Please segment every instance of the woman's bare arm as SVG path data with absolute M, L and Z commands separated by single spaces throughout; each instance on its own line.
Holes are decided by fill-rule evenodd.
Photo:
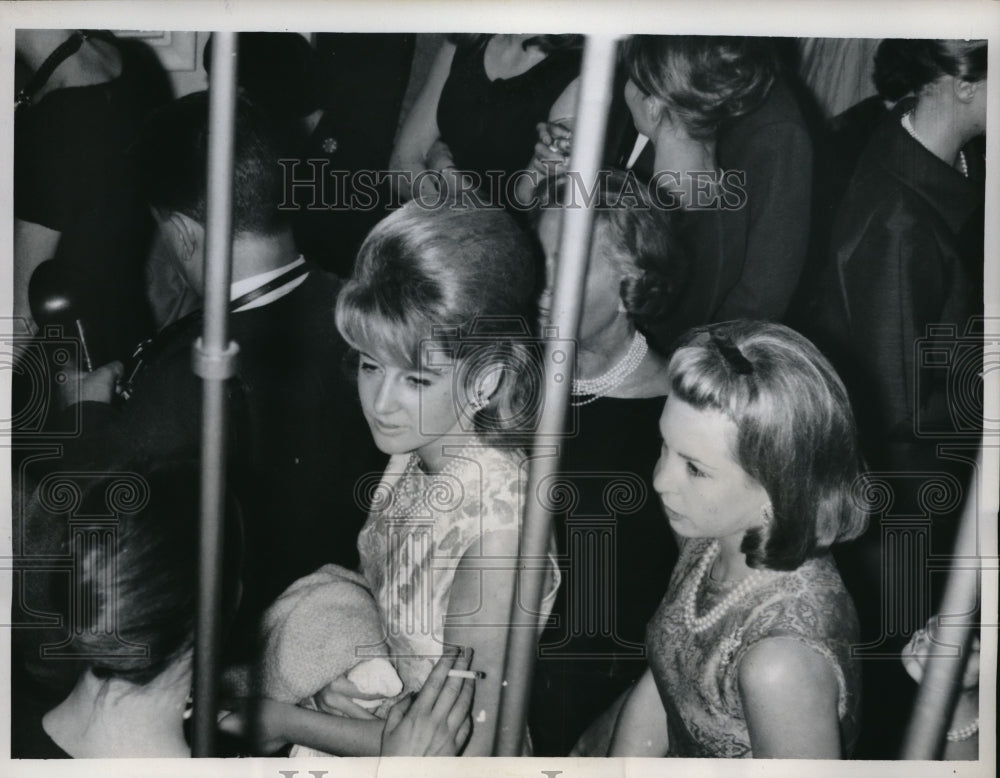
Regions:
M 841 755 L 838 708 L 839 686 L 829 660 L 811 648 L 791 638 L 768 638 L 750 648 L 739 666 L 739 685 L 754 758 L 793 758 L 838 759 Z
M 496 731 L 512 599 L 514 594 L 518 548 L 518 534 L 514 529 L 489 532 L 464 555 L 459 564 L 451 589 L 444 635 L 446 644 L 473 647 L 475 651 L 474 669 L 486 672 L 486 678 L 476 680 L 472 710 L 473 732 L 463 755 L 471 756 L 492 756 Z
M 446 148 L 440 141 L 440 133 L 437 122 L 437 111 L 442 90 L 449 75 L 456 45 L 446 41 L 436 56 L 426 81 L 400 130 L 390 158 L 390 170 L 406 173 L 408 177 L 394 177 L 390 179 L 394 187 L 398 186 L 398 194 L 404 201 L 413 197 L 410 186 L 413 176 L 429 168 L 428 156 L 433 148 L 436 165 L 442 165 Z
M 647 668 L 645 672 L 631 689 L 616 722 L 608 756 L 661 757 L 666 755 L 669 743 L 666 714 L 651 671 Z

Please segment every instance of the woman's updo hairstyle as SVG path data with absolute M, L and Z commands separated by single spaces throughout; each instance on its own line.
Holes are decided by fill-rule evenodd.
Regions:
M 611 250 L 607 257 L 622 277 L 618 292 L 631 323 L 645 334 L 673 310 L 689 276 L 691 268 L 691 252 L 679 237 L 677 225 L 678 214 L 665 208 L 651 197 L 649 189 L 630 172 L 614 169 L 600 172 L 596 188 L 586 196 L 593 202 L 595 232 L 591 251 L 604 247 Z M 546 179 L 545 188 L 539 197 L 540 209 L 534 213 L 535 222 L 546 209 L 579 205 L 583 194 L 573 188 L 573 180 L 565 176 Z
M 896 101 L 911 93 L 916 93 L 943 76 L 951 76 L 968 82 L 979 82 L 987 76 L 987 43 L 983 40 L 888 39 L 884 39 L 879 45 L 875 53 L 873 79 L 879 95 L 885 99 Z
M 774 513 L 764 527 L 746 531 L 741 548 L 750 567 L 783 570 L 797 569 L 807 558 L 825 553 L 834 543 L 853 539 L 862 533 L 868 519 L 862 505 L 864 466 L 858 449 L 855 423 L 846 390 L 829 362 L 810 341 L 787 327 L 773 323 L 739 320 L 692 329 L 682 338 L 668 366 L 669 394 L 697 408 L 723 412 L 734 424 L 738 433 L 731 443 L 734 460 L 767 491 Z
M 352 278 L 341 288 L 336 307 L 336 325 L 349 346 L 403 368 L 417 371 L 426 365 L 427 348 L 446 353 L 458 363 L 457 379 L 471 397 L 487 374 L 498 383 L 486 406 L 474 411 L 471 421 L 484 439 L 511 441 L 510 433 L 532 431 L 540 404 L 541 366 L 534 331 L 542 266 L 533 242 L 509 215 L 501 210 L 451 207 L 428 209 L 414 200 L 380 221 L 366 238 L 357 257 Z
M 621 54 L 628 75 L 642 92 L 662 100 L 671 116 L 679 120 L 693 139 L 706 140 L 714 138 L 724 123 L 753 111 L 763 102 L 775 80 L 777 69 L 776 59 L 769 39 L 747 37 L 635 35 L 624 43 Z

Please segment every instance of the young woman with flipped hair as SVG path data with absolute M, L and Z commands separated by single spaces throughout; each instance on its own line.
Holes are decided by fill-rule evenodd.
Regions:
M 854 422 L 844 387 L 828 362 L 808 340 L 781 325 L 736 321 L 693 330 L 673 355 L 668 370 L 669 395 L 659 425 L 663 443 L 653 483 L 681 550 L 667 593 L 647 630 L 648 670 L 627 695 L 614 728 L 609 754 L 638 756 L 839 758 L 849 755 L 858 731 L 859 673 L 849 651 L 858 638 L 856 613 L 829 553 L 832 544 L 858 536 L 867 519 L 857 499 L 862 464 L 856 447 Z
M 358 381 L 361 404 L 377 446 L 393 457 L 373 497 L 373 509 L 358 541 L 362 569 L 380 605 L 391 649 L 406 690 L 418 690 L 445 645 L 474 647 L 476 668 L 486 673 L 475 685 L 474 728 L 465 755 L 490 755 L 493 750 L 512 598 L 527 475 L 523 451 L 538 410 L 540 368 L 530 335 L 535 325 L 538 271 L 533 245 L 509 216 L 500 211 L 448 208 L 427 211 L 414 201 L 385 219 L 368 236 L 359 254 L 354 275 L 339 295 L 335 319 L 342 336 L 359 352 Z M 549 611 L 559 579 L 552 559 L 537 560 L 552 569 L 540 618 Z

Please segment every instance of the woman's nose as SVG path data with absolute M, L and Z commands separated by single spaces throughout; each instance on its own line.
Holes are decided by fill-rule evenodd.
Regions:
M 373 410 L 377 413 L 386 413 L 394 408 L 395 400 L 392 382 L 388 376 L 383 376 L 379 382 L 375 394 L 373 404 Z
M 670 492 L 672 487 L 672 479 L 669 470 L 668 454 L 662 452 L 655 466 L 652 481 L 654 488 L 658 494 L 662 495 Z

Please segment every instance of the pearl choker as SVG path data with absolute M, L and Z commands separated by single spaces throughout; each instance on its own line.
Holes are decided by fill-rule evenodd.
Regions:
M 601 375 L 591 379 L 574 379 L 572 383 L 572 392 L 573 396 L 589 395 L 588 399 L 572 402 L 572 406 L 581 406 L 594 402 L 623 383 L 625 379 L 635 371 L 644 359 L 648 350 L 648 344 L 642 333 L 636 331 L 630 347 L 622 359 Z
M 918 136 L 912 124 L 912 111 L 906 113 L 902 116 L 901 123 L 903 127 L 912 138 L 929 151 L 931 151 Z M 963 151 L 960 150 L 958 156 L 959 171 L 965 178 L 969 177 L 968 165 Z
M 715 539 L 706 550 L 702 559 L 692 575 L 690 584 L 682 597 L 682 616 L 684 624 L 691 633 L 700 634 L 713 626 L 734 606 L 739 603 L 762 584 L 773 579 L 776 571 L 754 569 L 745 577 L 725 597 L 701 617 L 696 615 L 696 602 L 697 594 L 709 569 L 719 554 L 721 544 Z

